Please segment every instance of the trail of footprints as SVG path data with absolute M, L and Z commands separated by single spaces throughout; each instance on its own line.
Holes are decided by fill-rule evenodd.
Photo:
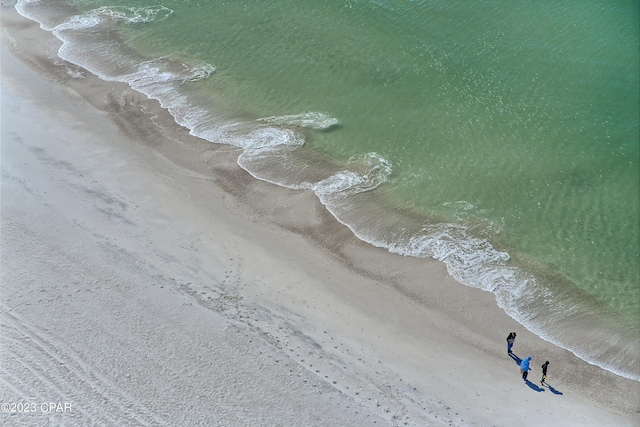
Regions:
M 281 316 L 267 308 L 244 302 L 238 291 L 242 284 L 241 273 L 225 270 L 225 278 L 219 281 L 219 288 L 215 289 L 205 286 L 188 283 L 179 286 L 180 292 L 191 296 L 200 304 L 222 314 L 241 332 L 245 328 L 247 338 L 256 332 L 276 348 L 282 350 L 291 360 L 313 373 L 333 388 L 350 397 L 355 403 L 374 412 L 395 425 L 422 425 L 426 422 L 447 425 L 457 425 L 463 421 L 454 413 L 449 413 L 448 406 L 429 393 L 418 390 L 379 362 L 375 364 L 375 356 L 363 348 L 357 349 L 337 340 L 325 331 L 313 331 L 303 332 L 304 320 L 294 326 Z M 274 357 L 273 363 L 287 363 L 286 357 L 281 360 Z M 439 419 L 436 413 L 448 415 Z M 316 393 L 324 393 L 319 387 Z M 431 396 L 423 402 L 424 396 Z M 351 409 L 358 411 L 357 407 Z
M 337 340 L 325 331 L 302 331 L 304 320 L 294 326 L 281 316 L 264 307 L 246 303 L 238 293 L 243 281 L 240 273 L 228 270 L 223 279 L 218 280 L 215 288 L 208 284 L 172 279 L 163 282 L 186 299 L 221 314 L 249 340 L 257 334 L 274 347 L 284 352 L 289 359 L 313 373 L 330 386 L 353 399 L 356 407 L 348 409 L 358 412 L 360 407 L 366 408 L 395 425 L 411 426 L 429 424 L 457 425 L 462 422 L 455 414 L 448 414 L 447 419 L 440 419 L 435 415 L 424 415 L 435 412 L 448 413 L 446 404 L 431 396 L 426 403 L 420 400 L 425 394 L 413 387 L 379 362 L 376 367 L 375 356 L 363 348 L 357 349 Z M 48 401 L 55 399 L 73 402 L 73 413 L 63 415 L 82 425 L 166 425 L 160 418 L 107 379 L 101 377 L 83 363 L 81 358 L 45 332 L 31 328 L 9 313 L 7 307 L 1 307 L 2 364 L 0 368 L 0 387 L 4 389 L 2 395 L 25 401 Z M 37 425 L 35 414 L 18 418 L 27 425 Z M 20 390 L 33 390 L 37 395 L 26 395 Z M 284 359 L 274 359 L 272 363 L 288 363 Z M 318 387 L 317 393 L 321 394 L 328 389 Z M 116 420 L 109 414 L 118 414 Z M 52 420 L 44 418 L 45 425 Z

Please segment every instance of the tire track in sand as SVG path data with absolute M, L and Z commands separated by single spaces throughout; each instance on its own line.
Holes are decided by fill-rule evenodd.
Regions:
M 141 426 L 166 425 L 165 421 L 161 419 L 138 401 L 107 379 L 100 375 L 78 355 L 45 332 L 29 326 L 17 316 L 9 313 L 9 308 L 0 304 L 0 336 L 2 337 L 0 373 L 1 395 L 3 402 L 34 402 L 38 404 L 46 402 L 70 403 L 72 412 L 55 414 L 62 417 L 59 421 L 64 424 L 64 420 L 85 425 L 130 425 Z M 13 414 L 12 423 L 31 425 L 38 423 L 37 418 L 44 416 L 43 423 L 50 424 L 53 414 L 39 412 L 24 414 Z M 118 414 L 117 418 L 109 414 Z

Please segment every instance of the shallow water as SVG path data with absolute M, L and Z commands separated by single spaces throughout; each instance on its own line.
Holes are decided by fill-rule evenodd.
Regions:
M 59 55 L 108 80 L 122 81 L 162 103 L 180 123 L 204 139 L 245 148 L 237 162 L 256 177 L 289 187 L 311 189 L 335 216 L 362 239 L 403 255 L 441 259 L 460 283 L 494 292 L 499 305 L 524 326 L 591 362 L 624 376 L 640 380 L 640 227 L 638 2 L 487 2 L 383 0 L 373 1 L 164 1 L 19 1 L 18 9 L 65 42 Z

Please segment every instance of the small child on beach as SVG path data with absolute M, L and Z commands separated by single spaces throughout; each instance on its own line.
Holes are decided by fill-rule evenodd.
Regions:
M 545 361 L 545 362 L 542 366 L 541 364 L 542 371 L 542 375 L 541 384 L 543 385 L 545 384 L 545 380 L 547 377 L 547 370 L 549 363 L 549 361 Z

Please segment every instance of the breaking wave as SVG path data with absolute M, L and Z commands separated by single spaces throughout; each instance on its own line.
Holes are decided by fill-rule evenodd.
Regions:
M 494 293 L 498 304 L 505 312 L 542 338 L 568 349 L 581 358 L 624 377 L 639 380 L 637 356 L 630 350 L 623 350 L 613 355 L 606 349 L 619 344 L 613 342 L 605 329 L 595 329 L 590 333 L 594 341 L 611 344 L 595 350 L 591 342 L 577 343 L 562 325 L 574 323 L 600 324 L 589 320 L 590 313 L 562 309 L 563 295 L 538 277 L 512 265 L 510 254 L 497 249 L 479 233 L 463 223 L 435 222 L 416 226 L 414 221 L 399 216 L 391 221 L 392 214 L 377 215 L 371 212 L 373 203 L 355 203 L 355 199 L 365 197 L 390 179 L 394 169 L 388 160 L 376 153 L 353 158 L 341 165 L 316 157 L 309 161 L 304 150 L 306 133 L 330 130 L 340 125 L 338 120 L 323 112 L 309 112 L 260 118 L 236 122 L 220 118 L 216 113 L 195 105 L 181 89 L 215 75 L 216 67 L 207 63 L 189 63 L 173 55 L 151 59 L 142 57 L 119 40 L 114 24 L 138 25 L 170 18 L 174 11 L 164 6 L 142 7 L 103 7 L 79 14 L 65 9 L 58 13 L 39 14 L 37 1 L 19 0 L 15 7 L 21 15 L 41 23 L 42 28 L 51 32 L 63 42 L 58 54 L 62 59 L 82 67 L 105 80 L 127 83 L 130 87 L 157 101 L 171 113 L 177 123 L 189 129 L 192 135 L 219 144 L 226 144 L 243 149 L 236 162 L 256 178 L 291 188 L 312 190 L 337 220 L 346 225 L 359 239 L 398 254 L 419 258 L 433 258 L 445 263 L 450 274 L 460 283 Z
M 273 125 L 284 126 L 294 126 L 313 129 L 328 129 L 339 124 L 338 120 L 326 114 L 317 112 L 308 112 L 299 114 L 269 117 L 258 119 L 258 121 Z

